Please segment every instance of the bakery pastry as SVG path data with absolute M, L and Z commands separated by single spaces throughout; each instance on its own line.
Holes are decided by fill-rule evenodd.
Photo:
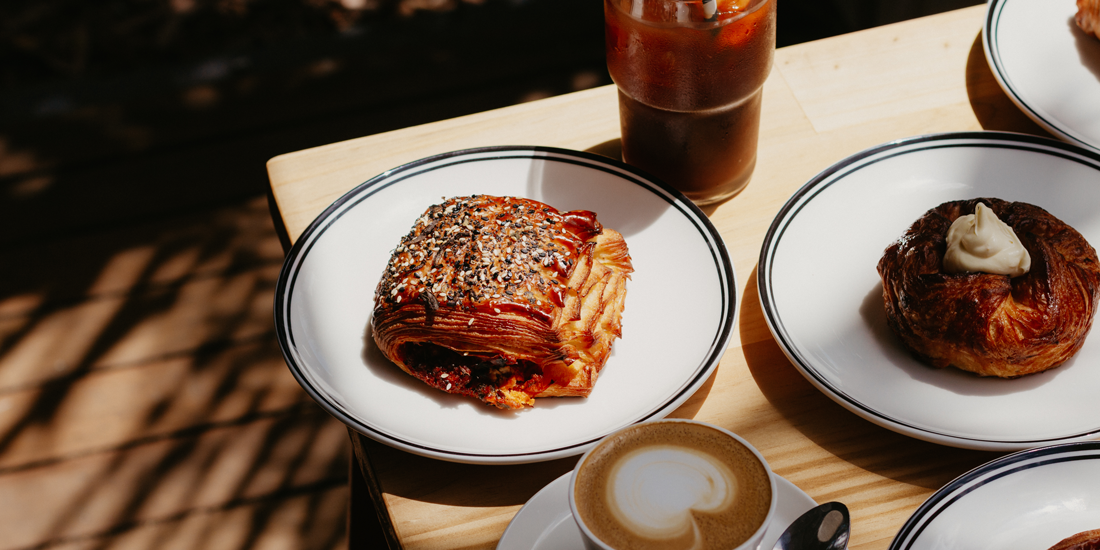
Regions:
M 1061 541 L 1048 550 L 1100 550 L 1100 529 L 1078 533 Z
M 591 211 L 561 212 L 541 202 L 520 198 L 476 195 L 453 198 L 428 208 L 395 249 L 377 287 L 371 324 L 373 337 L 382 353 L 407 373 L 444 392 L 471 396 L 505 410 L 531 407 L 536 397 L 589 395 L 620 331 L 627 281 L 633 269 L 625 241 L 620 233 L 602 226 Z
M 1075 20 L 1078 26 L 1087 34 L 1091 34 L 1100 39 L 1100 0 L 1077 0 L 1077 6 L 1078 10 L 1075 16 Z
M 1079 350 L 1090 328 L 1100 294 L 1100 271 L 1095 250 L 1078 232 L 1043 209 L 1026 203 L 983 198 L 944 203 L 928 211 L 885 251 L 877 266 L 881 277 L 888 325 L 915 356 L 937 368 L 953 366 L 984 376 L 1012 378 L 1053 368 L 1064 362 Z M 1010 227 L 1031 256 L 1029 272 L 1016 277 L 982 272 L 946 273 L 943 267 L 948 230 L 957 218 L 974 213 L 979 202 L 989 206 L 1000 220 Z

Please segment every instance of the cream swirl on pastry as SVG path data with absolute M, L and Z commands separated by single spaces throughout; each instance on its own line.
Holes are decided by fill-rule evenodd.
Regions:
M 1012 228 L 999 219 L 992 209 L 980 202 L 975 205 L 975 213 L 961 216 L 954 221 L 947 232 L 946 240 L 947 248 L 943 261 L 944 271 L 948 273 L 981 272 L 1006 275 L 1013 277 L 1024 275 L 1029 271 L 1031 261 L 1029 253 L 1024 247 Z

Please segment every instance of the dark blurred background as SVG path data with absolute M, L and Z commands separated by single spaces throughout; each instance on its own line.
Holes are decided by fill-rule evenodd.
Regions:
M 95 549 L 181 547 L 236 550 L 276 548 L 347 549 L 349 440 L 344 427 L 301 392 L 282 360 L 271 308 L 284 253 L 266 205 L 266 161 L 278 154 L 607 84 L 601 0 L 0 0 L 0 534 L 0 550 L 66 547 Z M 778 0 L 780 47 L 977 3 L 981 0 Z
M 266 159 L 281 153 L 610 83 L 604 64 L 601 1 L 589 0 L 7 0 L 0 5 L 0 242 L 47 237 L 113 219 L 158 216 L 264 192 Z M 973 4 L 981 0 L 780 0 L 778 46 L 794 44 Z M 52 212 L 60 198 L 86 205 L 104 185 L 112 185 L 111 200 L 96 211 Z

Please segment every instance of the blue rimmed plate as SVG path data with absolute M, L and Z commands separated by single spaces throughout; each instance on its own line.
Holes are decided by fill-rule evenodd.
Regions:
M 1100 40 L 1080 30 L 1073 19 L 1077 9 L 1074 1 L 1024 0 L 989 0 L 982 35 L 984 52 L 995 77 L 1010 99 L 1030 117 L 1053 134 L 1071 142 L 1100 150 Z
M 663 417 L 685 401 L 709 378 L 728 346 L 737 309 L 735 275 L 722 239 L 703 213 L 679 193 L 623 164 L 595 154 L 541 147 L 493 147 L 447 153 L 397 167 L 356 187 L 327 208 L 303 233 L 286 258 L 276 289 L 275 312 L 276 328 L 287 364 L 303 388 L 332 414 L 365 436 L 407 451 L 444 460 L 473 463 L 517 463 L 541 461 L 580 454 L 605 435 L 631 423 Z M 532 410 L 499 411 L 472 399 L 448 395 L 411 378 L 379 354 L 368 332 L 374 290 L 394 247 L 425 209 L 446 197 L 472 194 L 519 196 L 538 200 L 562 210 L 591 209 L 602 223 L 624 234 L 636 269 L 628 285 L 622 337 L 616 344 L 590 398 L 541 398 Z
M 944 486 L 921 505 L 902 527 L 890 546 L 890 550 L 928 550 L 948 548 L 963 550 L 1005 549 L 1043 550 L 1076 533 L 1100 528 L 1100 442 L 1085 442 L 1060 445 L 1023 451 L 994 460 L 963 475 Z
M 1077 355 L 1056 369 L 1012 380 L 981 378 L 953 368 L 935 370 L 913 359 L 887 327 L 877 264 L 884 250 L 926 211 L 946 201 L 987 196 L 1039 205 L 1078 230 L 1094 246 L 1100 242 L 1100 152 L 1049 139 L 1007 133 L 977 132 L 921 136 L 888 143 L 846 158 L 810 180 L 781 208 L 766 236 L 758 267 L 760 298 L 769 328 L 786 355 L 809 381 L 836 402 L 871 422 L 916 438 L 952 446 L 989 450 L 1015 450 L 1071 441 L 1095 439 L 1100 433 L 1100 410 L 1094 389 L 1100 387 L 1100 337 L 1094 329 Z

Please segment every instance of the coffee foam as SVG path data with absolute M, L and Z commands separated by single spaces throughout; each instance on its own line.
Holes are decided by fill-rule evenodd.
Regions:
M 578 514 L 595 536 L 615 548 L 644 549 L 729 549 L 744 543 L 763 525 L 771 505 L 771 483 L 768 471 L 749 448 L 722 432 L 703 424 L 667 422 L 635 426 L 597 446 L 578 467 L 574 498 Z
M 719 513 L 730 508 L 734 504 L 738 482 L 734 473 L 716 457 L 693 449 L 670 445 L 654 445 L 628 452 L 611 470 L 605 490 L 609 510 L 617 519 L 631 530 L 647 538 L 658 539 L 680 538 L 699 531 L 692 512 Z

